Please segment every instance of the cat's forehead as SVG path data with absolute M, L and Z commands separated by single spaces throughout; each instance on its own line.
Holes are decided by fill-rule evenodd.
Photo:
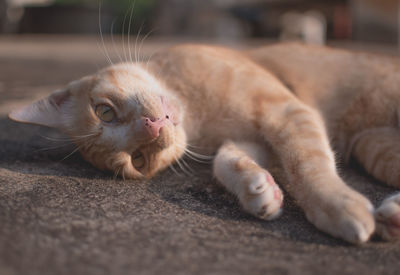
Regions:
M 94 93 L 117 93 L 122 96 L 137 95 L 143 93 L 155 92 L 159 92 L 161 88 L 155 78 L 151 75 L 139 65 L 126 63 L 114 65 L 105 69 L 98 74 L 97 79 L 98 81 L 93 90 Z

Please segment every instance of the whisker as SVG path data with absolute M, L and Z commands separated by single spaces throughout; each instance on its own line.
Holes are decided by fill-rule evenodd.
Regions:
M 209 160 L 209 161 L 198 159 L 193 156 L 189 154 L 187 153 L 189 152 L 185 152 L 185 154 L 186 156 L 194 161 L 205 164 L 209 164 L 213 161 Z
M 57 149 L 68 146 L 74 145 L 74 142 L 79 142 L 83 144 L 76 149 L 79 149 L 90 141 L 91 137 L 97 136 L 99 134 L 97 133 L 91 133 L 91 134 L 79 136 L 75 136 L 68 138 L 52 138 L 40 135 L 39 136 L 45 139 L 55 142 L 64 142 L 64 144 L 60 144 L 56 146 L 48 147 L 35 150 L 35 152 L 47 151 Z M 73 152 L 61 160 L 61 161 L 65 159 L 77 151 L 75 149 Z
M 182 158 L 181 159 L 181 160 L 184 166 L 186 166 L 188 170 L 192 173 L 194 173 L 193 169 L 192 169 L 188 163 Z
M 191 154 L 191 155 L 200 159 L 212 160 L 215 156 L 213 155 L 209 156 L 194 152 L 186 148 L 185 151 Z
M 136 1 L 137 0 L 134 0 L 134 1 L 131 8 L 130 9 L 130 13 L 128 29 L 128 46 L 129 58 L 130 62 L 134 62 L 132 60 L 132 58 L 130 43 L 130 34 L 131 30 L 132 16 L 133 14 Z
M 117 55 L 121 63 L 122 61 L 123 63 L 123 60 L 120 54 L 119 53 L 118 49 L 116 49 L 116 47 L 114 37 L 113 30 L 115 22 L 117 18 L 115 19 L 114 19 L 111 25 L 111 31 L 110 29 L 111 34 L 111 38 L 113 46 L 113 48 Z
M 88 133 L 90 134 L 82 135 L 75 135 L 71 137 L 73 138 L 77 137 L 78 138 L 82 138 L 94 136 L 100 134 L 98 133 Z
M 125 179 L 125 171 L 126 170 L 122 169 L 122 177 L 125 182 L 126 177 Z
M 187 143 L 186 142 L 186 146 L 192 148 L 204 149 L 206 147 L 192 145 Z
M 72 155 L 76 152 L 81 148 L 82 148 L 83 145 L 82 145 L 80 146 L 79 146 L 66 156 L 62 159 L 59 161 L 63 161 Z
M 181 169 L 185 174 L 189 176 L 194 176 L 189 172 L 188 172 L 182 164 L 181 164 L 179 159 L 177 158 L 175 158 L 176 162 Z
M 50 150 L 59 149 L 63 147 L 70 146 L 73 144 L 71 143 L 65 143 L 67 144 L 57 145 L 59 146 L 47 147 L 38 149 L 33 152 L 36 152 L 48 151 Z
M 183 176 L 179 173 L 177 171 L 173 166 L 174 165 L 169 165 L 171 166 L 167 166 L 178 176 L 181 177 Z
M 135 62 L 138 63 L 139 61 L 139 57 L 137 51 L 137 47 L 138 39 L 141 33 L 144 23 L 143 21 L 136 36 L 135 45 Z
M 125 13 L 122 26 L 122 42 L 124 58 L 124 62 L 128 62 L 125 46 L 125 37 L 124 39 L 125 31 L 125 25 L 126 19 L 129 11 L 128 9 Z
M 195 153 L 191 151 L 187 148 L 179 144 L 176 144 L 177 147 L 182 149 L 184 150 L 184 154 L 189 158 L 195 161 L 200 163 L 209 164 L 212 162 L 213 158 L 212 156 L 207 156 L 196 153 Z
M 201 163 L 205 163 L 208 164 L 212 162 L 212 159 L 208 160 L 198 158 L 195 156 L 186 151 L 185 150 L 185 155 L 189 158 L 196 161 Z
M 162 48 L 161 46 L 154 50 L 148 58 L 146 62 L 146 71 L 148 71 L 148 67 L 150 62 L 151 62 L 152 57 L 159 52 Z M 155 78 L 159 78 L 161 74 L 163 69 L 162 66 L 157 66 L 153 72 L 152 70 L 152 74 L 153 74 Z
M 70 141 L 70 138 L 53 138 L 45 136 L 39 135 L 40 137 L 45 139 L 47 140 L 60 142 L 59 141 L 61 142 L 62 141 Z
M 77 151 L 81 149 L 83 147 L 87 145 L 88 145 L 88 143 L 92 141 L 91 137 L 94 136 L 96 136 L 100 133 L 94 133 L 91 135 L 87 135 L 86 140 L 85 138 L 82 142 L 82 140 L 79 141 L 81 144 L 77 146 L 78 147 L 69 154 L 60 161 L 63 161 L 69 157 Z
M 209 156 L 198 153 L 192 151 L 186 147 L 183 146 L 179 144 L 176 144 L 176 146 L 184 150 L 187 155 L 189 155 L 194 158 L 197 158 L 203 160 L 212 160 L 215 156 L 216 155 L 211 155 Z
M 141 39 L 141 41 L 139 45 L 138 54 L 139 60 L 137 61 L 140 61 L 140 54 L 143 44 L 146 39 L 155 29 L 151 30 Z
M 115 171 L 113 179 L 115 181 L 116 180 L 121 169 L 121 165 L 120 167 L 117 167 L 119 168 Z
M 148 71 L 148 67 L 149 63 L 150 62 L 152 57 L 158 52 L 156 51 L 152 53 L 148 58 L 146 62 L 146 71 Z M 155 77 L 157 78 L 158 77 L 155 73 Z
M 104 51 L 103 52 L 108 60 L 110 64 L 110 65 L 114 65 L 109 55 L 105 46 L 102 30 L 101 23 L 101 1 L 99 4 L 99 14 L 98 18 L 99 18 L 98 22 L 100 35 L 103 48 Z
M 75 136 L 63 138 L 53 138 L 41 135 L 38 135 L 41 137 L 47 140 L 55 142 L 67 142 L 80 141 L 97 135 L 97 133 L 93 133 L 91 134 L 80 136 Z

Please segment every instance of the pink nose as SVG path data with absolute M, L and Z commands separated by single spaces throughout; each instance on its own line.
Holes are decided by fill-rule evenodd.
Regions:
M 161 128 L 164 126 L 165 122 L 165 120 L 163 119 L 155 118 L 157 119 L 144 117 L 142 120 L 144 128 L 145 128 L 151 138 L 156 138 L 159 136 Z

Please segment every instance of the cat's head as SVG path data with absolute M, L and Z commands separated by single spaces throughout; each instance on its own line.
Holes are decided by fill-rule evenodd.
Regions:
M 92 76 L 88 76 L 73 82 L 63 89 L 53 92 L 50 96 L 10 113 L 9 118 L 21 122 L 43 125 L 56 128 L 69 135 L 79 148 L 84 158 L 98 168 L 113 171 L 124 177 L 131 178 L 151 177 L 158 171 L 168 166 L 183 154 L 186 138 L 182 125 L 183 112 L 177 98 L 172 95 L 159 81 L 139 65 L 124 63 L 109 67 Z

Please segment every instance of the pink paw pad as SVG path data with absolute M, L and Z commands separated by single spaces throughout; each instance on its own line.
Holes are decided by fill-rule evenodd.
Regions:
M 397 194 L 388 198 L 382 202 L 381 206 L 378 207 L 375 212 L 376 230 L 377 234 L 385 240 L 390 241 L 400 240 L 400 194 Z
M 269 172 L 265 171 L 264 170 L 263 174 L 257 174 L 253 179 L 253 183 L 248 186 L 247 193 L 244 194 L 243 197 L 239 197 L 241 201 L 243 207 L 250 213 L 262 219 L 266 220 L 270 220 L 275 218 L 279 216 L 282 211 L 283 199 L 283 195 L 281 191 L 273 178 Z
M 269 184 L 270 185 L 272 186 L 276 184 L 273 178 L 270 173 L 266 172 L 266 179 Z
M 282 196 L 280 190 L 279 189 L 275 189 L 274 192 L 274 199 L 279 200 L 280 200 Z

